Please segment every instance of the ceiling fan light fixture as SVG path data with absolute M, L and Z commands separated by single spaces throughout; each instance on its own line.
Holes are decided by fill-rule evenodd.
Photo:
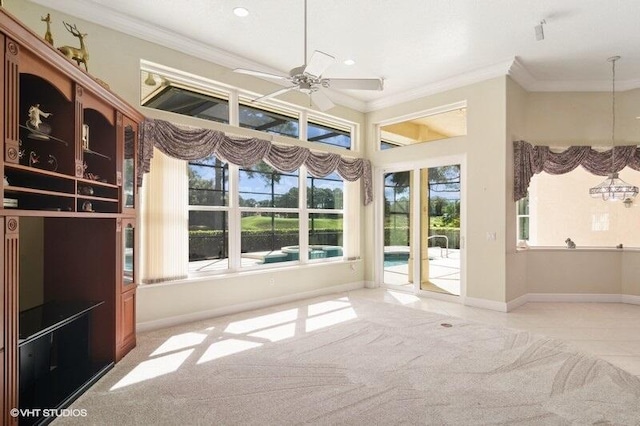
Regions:
M 236 16 L 241 17 L 245 17 L 249 15 L 249 10 L 243 7 L 235 7 L 233 10 L 233 12 Z
M 304 0 L 304 64 L 290 70 L 289 75 L 280 75 L 248 69 L 236 68 L 233 72 L 259 77 L 288 81 L 293 85 L 256 98 L 251 102 L 256 102 L 275 97 L 294 90 L 309 95 L 312 105 L 323 111 L 329 110 L 335 106 L 331 100 L 322 89 L 327 88 L 342 90 L 383 90 L 383 80 L 379 78 L 323 78 L 323 73 L 336 61 L 336 57 L 316 49 L 311 56 L 307 57 L 308 44 L 307 23 L 307 0 Z M 345 64 L 355 64 L 355 60 L 347 59 Z

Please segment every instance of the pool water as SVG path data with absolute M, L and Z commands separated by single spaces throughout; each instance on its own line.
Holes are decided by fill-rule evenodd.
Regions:
M 408 259 L 385 259 L 384 262 L 384 266 L 385 268 L 395 266 L 407 265 L 408 261 Z

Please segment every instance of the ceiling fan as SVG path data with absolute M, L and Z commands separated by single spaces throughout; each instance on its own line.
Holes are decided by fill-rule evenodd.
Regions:
M 233 69 L 235 72 L 254 76 L 289 81 L 292 85 L 252 100 L 254 102 L 278 96 L 290 91 L 296 90 L 309 95 L 312 103 L 323 112 L 336 106 L 327 95 L 320 89 L 325 88 L 364 90 L 383 90 L 383 78 L 323 78 L 322 73 L 335 61 L 335 57 L 326 53 L 316 50 L 307 63 L 307 0 L 304 0 L 304 52 L 305 64 L 291 69 L 288 75 L 281 75 L 240 68 Z

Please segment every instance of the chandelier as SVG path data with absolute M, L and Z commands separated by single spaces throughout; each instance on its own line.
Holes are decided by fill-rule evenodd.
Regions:
M 611 155 L 612 161 L 610 173 L 605 181 L 596 186 L 589 189 L 590 195 L 594 198 L 601 198 L 604 200 L 625 200 L 625 206 L 631 205 L 631 198 L 635 197 L 639 191 L 638 187 L 627 183 L 620 179 L 618 173 L 615 169 L 615 67 L 616 61 L 620 59 L 620 56 L 615 56 L 607 59 L 612 63 L 612 131 L 611 135 L 612 141 L 612 150 Z

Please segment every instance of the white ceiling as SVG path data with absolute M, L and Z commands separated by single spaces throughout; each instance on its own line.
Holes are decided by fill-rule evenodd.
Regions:
M 622 56 L 616 67 L 617 88 L 624 90 L 640 87 L 640 0 L 308 0 L 308 55 L 317 49 L 335 56 L 338 61 L 325 72 L 324 77 L 370 78 L 383 76 L 385 83 L 384 91 L 343 91 L 342 99 L 352 99 L 355 108 L 370 110 L 404 100 L 503 74 L 509 73 L 528 90 L 576 90 L 580 91 L 611 90 L 611 64 L 605 59 L 614 55 Z M 241 67 L 282 74 L 304 63 L 304 0 L 30 0 L 35 3 L 178 49 L 187 50 L 193 54 L 231 68 Z M 536 41 L 534 28 L 542 19 L 546 20 L 544 41 Z M 236 5 L 246 7 L 250 12 L 249 16 L 240 19 L 231 12 Z M 349 57 L 357 63 L 349 67 L 341 62 Z

